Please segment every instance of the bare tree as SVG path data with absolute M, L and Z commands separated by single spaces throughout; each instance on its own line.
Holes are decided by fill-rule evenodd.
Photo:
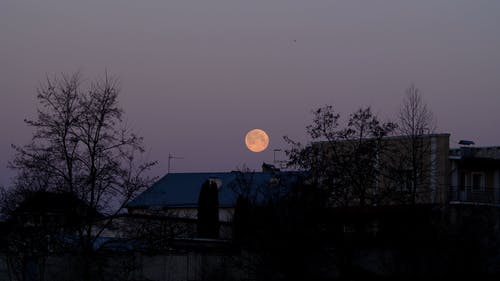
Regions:
M 399 112 L 399 122 L 398 130 L 401 135 L 410 136 L 414 138 L 417 138 L 425 134 L 429 134 L 434 132 L 436 128 L 435 120 L 432 112 L 422 98 L 420 91 L 413 83 L 409 88 L 406 89 L 406 94 Z
M 398 185 L 400 190 L 405 194 L 403 199 L 411 203 L 416 203 L 420 196 L 426 196 L 431 192 L 430 188 L 431 184 L 430 182 L 431 178 L 430 172 L 432 159 L 428 159 L 431 152 L 431 144 L 430 140 L 427 136 L 435 132 L 436 125 L 433 114 L 421 96 L 420 91 L 415 85 L 411 85 L 406 91 L 406 95 L 401 106 L 398 123 L 398 132 L 401 137 L 397 147 L 394 147 L 399 151 L 394 153 L 393 161 L 394 169 L 393 178 L 396 177 L 394 183 Z
M 310 172 L 311 176 L 310 181 L 316 186 L 320 186 L 330 193 L 330 203 L 334 206 L 343 206 L 373 204 L 378 203 L 377 181 L 381 171 L 378 159 L 386 147 L 383 138 L 391 134 L 396 126 L 391 122 L 380 122 L 376 116 L 372 113 L 370 108 L 362 108 L 351 114 L 344 127 L 340 123 L 340 115 L 334 111 L 330 105 L 314 111 L 313 123 L 307 127 L 307 131 L 312 140 L 311 144 L 304 146 L 285 137 L 292 147 L 287 153 L 291 160 L 290 164 Z
M 95 243 L 112 220 L 137 193 L 150 184 L 150 180 L 144 174 L 155 162 L 142 161 L 140 156 L 144 151 L 141 138 L 132 133 L 123 121 L 123 111 L 118 104 L 119 90 L 117 80 L 105 74 L 103 78 L 95 81 L 85 88 L 80 74 L 64 75 L 58 78 L 48 79 L 39 87 L 37 98 L 40 104 L 36 119 L 25 121 L 34 131 L 31 143 L 24 146 L 14 146 L 16 153 L 15 158 L 10 162 L 10 166 L 19 172 L 13 187 L 18 194 L 35 190 L 42 190 L 71 193 L 85 203 L 88 209 L 85 213 L 90 214 L 96 211 L 110 218 L 98 223 L 90 217 L 84 220 L 77 232 L 79 250 L 85 258 L 85 265 L 88 269 Z M 90 279 L 89 270 L 85 279 Z

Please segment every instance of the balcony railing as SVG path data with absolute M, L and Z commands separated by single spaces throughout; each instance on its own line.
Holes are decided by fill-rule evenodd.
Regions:
M 448 202 L 472 203 L 493 204 L 500 204 L 500 188 L 485 187 L 479 188 L 474 188 L 470 186 L 451 186 L 448 193 Z

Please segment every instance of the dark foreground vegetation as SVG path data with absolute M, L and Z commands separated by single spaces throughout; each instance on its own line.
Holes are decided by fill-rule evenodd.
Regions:
M 16 216 L 2 224 L 0 276 L 6 280 L 84 280 L 90 276 L 91 280 L 365 280 L 369 278 L 376 280 L 425 280 L 441 278 L 470 278 L 481 280 L 500 277 L 500 254 L 499 211 L 497 207 L 470 205 L 406 205 L 329 208 L 324 205 L 324 193 L 309 187 L 299 186 L 285 198 L 256 205 L 242 197 L 238 200 L 233 225 L 233 240 L 225 240 L 199 238 L 177 239 L 164 232 L 165 227 L 179 224 L 181 220 L 158 224 L 159 220 L 148 218 L 141 228 L 143 232 L 149 227 L 150 235 L 137 236 L 138 231 L 129 231 L 127 235 L 106 240 L 99 240 L 87 263 L 87 256 L 82 256 L 77 236 L 72 235 L 83 215 L 71 212 L 72 208 L 64 204 L 59 208 L 36 205 L 54 215 L 60 211 L 59 222 L 20 224 L 23 218 Z M 56 199 L 69 200 L 66 194 Z M 134 230 L 129 221 L 129 230 Z
M 400 205 L 373 207 L 321 208 L 321 196 L 310 198 L 311 194 L 303 194 L 298 197 L 259 207 L 252 207 L 241 200 L 235 220 L 235 241 L 243 251 L 248 251 L 252 260 L 254 273 L 257 280 L 365 280 L 369 278 L 377 280 L 428 280 L 439 278 L 459 278 L 468 277 L 481 280 L 500 276 L 500 268 L 497 264 L 500 259 L 499 211 L 497 207 L 465 205 Z M 304 204 L 304 196 L 314 201 Z

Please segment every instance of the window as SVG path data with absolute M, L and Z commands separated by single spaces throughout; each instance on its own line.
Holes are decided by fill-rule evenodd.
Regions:
M 472 173 L 472 178 L 471 176 L 472 183 L 471 181 L 472 190 L 475 191 L 483 190 L 484 188 L 484 174 L 482 173 Z
M 467 185 L 467 176 L 465 172 L 461 172 L 460 175 L 460 179 L 459 186 L 461 191 L 465 190 L 465 189 Z

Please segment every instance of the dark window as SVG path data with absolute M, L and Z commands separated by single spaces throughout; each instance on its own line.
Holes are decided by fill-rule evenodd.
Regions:
M 466 181 L 466 176 L 465 172 L 461 172 L 460 175 L 460 183 L 459 181 L 460 190 L 464 190 L 467 184 Z
M 483 182 L 484 178 L 482 174 L 478 173 L 473 173 L 472 176 L 472 190 L 479 190 L 483 189 L 484 185 Z

